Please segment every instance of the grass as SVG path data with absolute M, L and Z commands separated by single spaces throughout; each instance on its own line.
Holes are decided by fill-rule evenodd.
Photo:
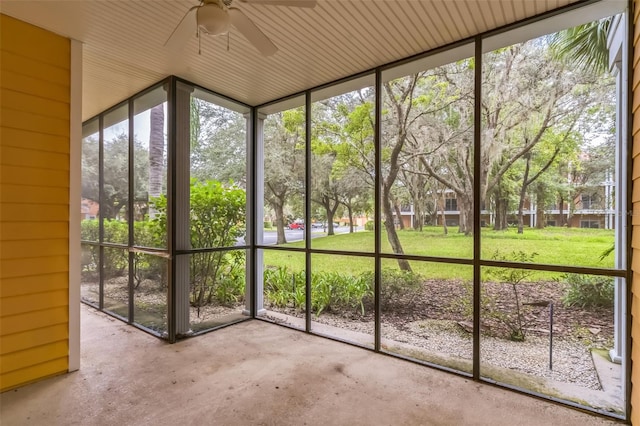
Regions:
M 541 230 L 526 228 L 523 234 L 517 234 L 517 230 L 496 231 L 486 228 L 481 232 L 481 253 L 483 259 L 491 259 L 497 249 L 504 254 L 514 251 L 532 252 L 539 253 L 535 258 L 535 263 L 604 268 L 613 268 L 613 254 L 601 261 L 600 254 L 614 242 L 614 230 L 567 228 L 557 228 L 551 227 Z M 473 251 L 473 238 L 456 232 L 451 229 L 448 235 L 444 235 L 441 227 L 425 227 L 422 232 L 411 230 L 398 231 L 405 254 L 466 259 L 471 259 Z M 338 250 L 373 253 L 374 243 L 374 233 L 370 231 L 364 231 L 351 234 L 342 234 L 312 239 L 312 249 L 321 250 Z M 312 266 L 314 270 L 350 272 L 355 275 L 373 269 L 373 258 L 312 254 Z M 472 266 L 429 262 L 419 262 L 415 261 L 411 263 L 414 270 L 428 278 L 451 278 L 472 279 Z M 270 250 L 264 250 L 265 265 L 286 266 L 295 271 L 304 270 L 304 254 Z M 385 233 L 382 237 L 382 251 L 387 254 L 392 252 Z M 536 273 L 535 279 L 549 279 L 559 275 L 550 273 Z M 383 259 L 383 267 L 397 268 L 397 262 Z M 304 242 L 300 241 L 283 246 L 303 248 Z

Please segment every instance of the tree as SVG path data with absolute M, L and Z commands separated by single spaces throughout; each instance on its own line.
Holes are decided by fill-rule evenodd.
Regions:
M 305 133 L 304 129 L 305 115 L 303 108 L 298 108 L 271 115 L 265 120 L 264 151 L 264 194 L 266 203 L 272 208 L 276 216 L 277 244 L 286 244 L 285 227 L 285 207 L 290 200 L 291 196 L 295 194 L 303 194 L 305 166 Z
M 164 154 L 165 146 L 164 123 L 164 102 L 151 108 L 150 113 L 150 126 L 149 149 L 148 160 L 149 158 L 149 181 L 148 185 L 149 215 L 152 219 L 156 213 L 151 206 L 151 200 L 158 197 L 163 194 L 164 168 Z
M 94 138 L 83 138 L 82 173 L 82 198 L 90 200 L 100 204 L 100 215 L 106 219 L 124 218 L 128 211 L 122 211 L 123 207 L 128 206 L 129 181 L 128 177 L 129 157 L 129 137 L 124 133 L 104 141 L 103 152 L 104 159 L 103 176 L 104 186 L 102 203 L 99 199 L 99 180 L 98 141 Z M 145 148 L 139 140 L 134 139 L 134 202 L 147 202 L 148 166 L 148 159 Z
M 214 179 L 223 182 L 231 180 L 241 187 L 246 187 L 246 120 L 243 115 L 237 112 L 194 97 L 191 108 L 192 112 L 191 127 L 192 131 L 191 154 L 191 176 L 203 181 Z

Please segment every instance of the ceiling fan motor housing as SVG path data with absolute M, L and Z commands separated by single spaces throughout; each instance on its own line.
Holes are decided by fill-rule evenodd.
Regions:
M 216 3 L 206 3 L 197 9 L 197 23 L 205 32 L 211 35 L 218 35 L 226 33 L 229 31 L 230 21 L 227 11 L 225 10 Z

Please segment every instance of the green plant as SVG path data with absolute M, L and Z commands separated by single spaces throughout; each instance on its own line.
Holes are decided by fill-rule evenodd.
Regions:
M 244 234 L 246 192 L 232 183 L 225 185 L 218 181 L 208 180 L 204 182 L 192 179 L 190 185 L 190 235 L 192 248 L 207 248 L 230 247 L 236 243 L 236 239 Z M 244 270 L 244 257 L 235 254 L 236 252 L 211 251 L 191 255 L 190 260 L 191 294 L 191 305 L 198 307 L 211 303 L 214 299 L 224 304 L 230 303 L 239 296 L 231 289 L 240 287 L 235 279 L 228 280 Z M 166 222 L 167 198 L 163 195 L 152 201 L 157 214 L 152 221 L 158 229 L 160 235 L 166 235 Z
M 583 308 L 612 306 L 614 299 L 614 279 L 610 277 L 599 276 L 580 274 L 564 274 L 563 276 L 565 287 L 565 292 L 562 301 L 565 306 L 578 306 Z
M 367 231 L 374 231 L 375 223 L 374 221 L 367 221 L 365 224 L 364 229 Z
M 506 267 L 493 267 L 486 269 L 486 273 L 487 279 L 505 285 L 509 285 L 514 298 L 513 305 L 501 306 L 496 298 L 490 295 L 485 290 L 485 294 L 481 295 L 482 307 L 483 312 L 485 316 L 496 320 L 506 326 L 509 332 L 509 338 L 514 341 L 525 341 L 525 328 L 524 307 L 521 300 L 519 287 L 532 276 L 536 273 L 531 270 Z M 498 261 L 514 261 L 520 263 L 531 263 L 537 255 L 537 253 L 527 253 L 523 251 L 513 251 L 508 254 L 503 254 L 496 250 L 491 259 Z
M 317 273 L 312 275 L 311 283 L 312 293 L 312 308 L 318 317 L 324 310 L 330 310 L 333 303 L 336 298 L 336 281 L 340 274 L 333 272 L 329 273 Z
M 263 275 L 264 291 L 266 302 L 275 307 L 282 308 L 292 305 L 300 310 L 305 307 L 306 294 L 305 277 L 304 271 L 294 273 L 289 271 L 287 267 L 279 267 L 277 268 L 269 268 L 265 269 Z
M 380 293 L 381 299 L 381 307 L 386 308 L 406 297 L 414 295 L 421 288 L 422 279 L 421 275 L 412 272 L 389 268 L 383 268 L 381 272 L 381 289 Z M 374 281 L 374 272 L 370 271 L 363 274 L 364 279 L 373 289 Z M 373 291 L 366 295 L 368 299 L 369 304 L 373 304 Z

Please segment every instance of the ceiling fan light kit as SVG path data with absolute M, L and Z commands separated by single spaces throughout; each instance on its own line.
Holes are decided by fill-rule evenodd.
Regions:
M 230 20 L 229 15 L 226 10 L 223 9 L 218 5 L 214 3 L 207 3 L 196 9 L 197 18 L 196 16 L 198 26 L 205 32 L 210 35 L 221 35 L 227 33 L 230 27 Z
M 197 33 L 203 32 L 209 35 L 216 36 L 226 34 L 233 28 L 244 36 L 262 55 L 267 56 L 275 54 L 278 49 L 271 41 L 253 22 L 241 9 L 231 6 L 234 0 L 201 0 L 200 4 L 189 9 L 179 22 L 167 40 L 164 45 L 170 49 L 176 49 L 185 45 L 190 37 Z M 245 4 L 253 6 L 277 6 L 311 8 L 315 7 L 316 0 L 241 0 L 239 4 Z

